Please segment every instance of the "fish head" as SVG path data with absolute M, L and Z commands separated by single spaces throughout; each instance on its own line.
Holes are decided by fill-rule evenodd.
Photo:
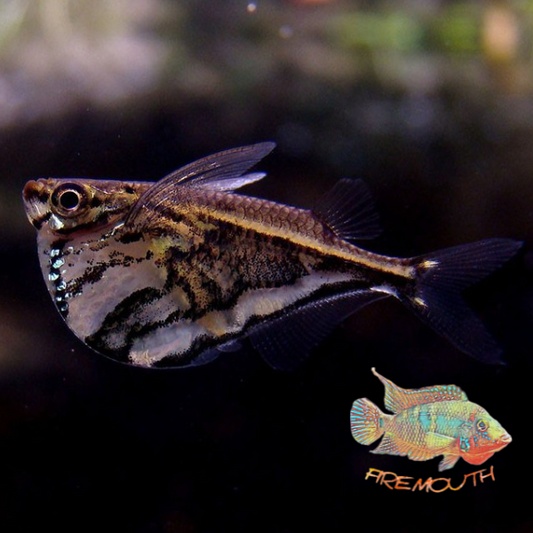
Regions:
M 468 443 L 462 446 L 463 456 L 466 461 L 472 464 L 481 464 L 489 458 L 496 452 L 507 446 L 513 440 L 509 434 L 496 419 L 491 416 L 486 410 L 476 405 L 469 422 L 469 436 Z
M 474 422 L 474 435 L 476 443 L 476 447 L 481 450 L 486 448 L 494 451 L 498 451 L 508 445 L 513 440 L 509 434 L 501 425 L 501 424 L 484 410 L 480 413 L 479 413 Z
M 23 199 L 28 218 L 37 231 L 38 255 L 43 276 L 49 292 L 58 310 L 73 332 L 88 345 L 87 338 L 103 326 L 106 317 L 119 307 L 133 292 L 156 291 L 161 288 L 162 278 L 151 260 L 153 253 L 140 234 L 133 234 L 127 231 L 127 221 L 133 208 L 153 183 L 78 179 L 45 178 L 27 182 L 23 192 Z M 110 337 L 118 334 L 122 323 L 117 319 Z M 103 349 L 97 350 L 106 353 Z
M 31 224 L 39 231 L 44 229 L 59 237 L 71 234 L 80 231 L 88 231 L 118 224 L 122 222 L 141 196 L 152 184 L 148 182 L 126 182 L 106 180 L 50 178 L 43 178 L 29 181 L 25 186 L 23 192 L 24 204 L 27 216 Z

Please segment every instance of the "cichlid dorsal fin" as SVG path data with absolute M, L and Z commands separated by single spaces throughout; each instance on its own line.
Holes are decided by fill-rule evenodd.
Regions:
M 269 365 L 278 370 L 292 370 L 304 361 L 312 348 L 316 345 L 333 330 L 335 326 L 347 317 L 369 303 L 385 297 L 387 295 L 366 291 L 350 291 L 350 292 L 321 299 L 282 313 L 277 317 L 252 328 L 249 337 L 254 347 Z
M 411 390 L 401 388 L 382 376 L 372 367 L 372 372 L 382 382 L 385 387 L 385 406 L 391 412 L 396 413 L 417 405 L 446 401 L 458 400 L 461 401 L 467 401 L 467 396 L 460 388 L 454 385 L 442 385 Z
M 352 241 L 373 239 L 381 233 L 379 220 L 370 191 L 362 180 L 341 179 L 322 197 L 312 210 L 315 215 L 332 231 L 339 237 L 345 240 Z

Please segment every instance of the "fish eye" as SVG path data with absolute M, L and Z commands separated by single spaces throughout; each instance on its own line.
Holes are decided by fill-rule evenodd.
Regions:
M 86 191 L 80 186 L 76 184 L 63 184 L 56 188 L 53 193 L 51 199 L 53 205 L 62 215 L 67 216 L 71 214 L 76 214 L 87 205 L 88 199 Z
M 476 427 L 478 431 L 484 432 L 488 429 L 488 425 L 485 420 L 481 419 L 479 419 L 476 423 Z
M 58 196 L 58 201 L 61 206 L 66 209 L 75 209 L 80 204 L 81 198 L 78 192 L 71 190 L 63 191 L 59 197 Z

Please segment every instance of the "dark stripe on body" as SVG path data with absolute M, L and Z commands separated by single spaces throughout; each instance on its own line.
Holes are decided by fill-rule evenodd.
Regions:
M 154 288 L 144 288 L 133 293 L 119 303 L 112 312 L 108 313 L 98 331 L 91 335 L 85 338 L 85 342 L 94 349 L 115 359 L 126 362 L 129 360 L 128 355 L 133 343 L 131 335 L 136 325 L 134 324 L 125 335 L 127 342 L 120 348 L 111 350 L 106 341 L 106 338 L 108 334 L 123 330 L 125 325 L 130 317 L 141 309 L 161 298 L 162 292 Z
M 32 222 L 33 226 L 38 230 L 40 230 L 44 223 L 48 221 L 51 217 L 53 212 L 49 211 L 40 217 L 36 218 L 33 218 L 31 222 Z
M 145 256 L 141 257 L 136 257 L 125 255 L 120 252 L 109 253 L 110 259 L 109 261 L 101 261 L 95 264 L 93 259 L 87 262 L 88 266 L 82 275 L 70 281 L 70 291 L 78 294 L 82 292 L 84 285 L 89 284 L 94 284 L 100 281 L 107 270 L 116 267 L 122 267 L 127 268 L 133 265 L 152 259 L 153 255 L 152 251 L 148 250 Z

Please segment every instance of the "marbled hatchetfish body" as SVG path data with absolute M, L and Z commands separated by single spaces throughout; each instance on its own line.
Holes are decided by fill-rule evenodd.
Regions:
M 454 385 L 429 387 L 415 390 L 408 390 L 398 387 L 372 369 L 373 373 L 381 380 L 385 387 L 385 407 L 395 415 L 386 414 L 366 398 L 355 401 L 351 411 L 351 428 L 353 437 L 357 442 L 368 445 L 383 436 L 381 443 L 372 453 L 406 456 L 412 460 L 423 461 L 442 455 L 443 458 L 439 465 L 439 472 L 451 468 L 461 457 L 469 463 L 478 465 L 484 462 L 511 442 L 511 437 L 495 419 L 482 407 L 469 401 L 463 391 Z
M 344 318 L 369 302 L 391 295 L 398 298 L 462 350 L 485 360 L 498 359 L 499 349 L 461 298 L 461 290 L 492 272 L 516 252 L 518 243 L 504 239 L 491 239 L 411 259 L 390 258 L 355 247 L 353 241 L 374 237 L 379 230 L 369 193 L 361 180 L 340 180 L 314 209 L 301 209 L 234 193 L 235 189 L 263 178 L 264 174 L 246 172 L 273 149 L 273 143 L 264 143 L 218 153 L 185 166 L 156 183 L 50 178 L 27 182 L 23 195 L 28 218 L 37 230 L 40 264 L 50 293 L 64 319 L 77 336 L 92 348 L 117 360 L 143 366 L 184 366 L 205 363 L 222 351 L 235 350 L 241 338 L 248 337 L 269 363 L 276 368 L 291 368 Z

